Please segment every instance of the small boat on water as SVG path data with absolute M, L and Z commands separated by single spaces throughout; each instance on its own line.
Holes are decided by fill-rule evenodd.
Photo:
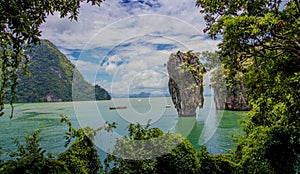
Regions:
M 123 109 L 127 109 L 127 107 L 125 106 L 117 106 L 115 107 L 109 107 L 110 110 Z
M 165 106 L 166 108 L 170 108 L 172 106 L 170 104 L 166 104 Z

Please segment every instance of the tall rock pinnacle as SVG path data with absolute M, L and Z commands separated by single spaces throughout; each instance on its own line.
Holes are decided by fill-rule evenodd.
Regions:
M 202 108 L 204 103 L 203 90 L 203 74 L 205 71 L 205 69 L 199 60 L 199 55 L 190 51 L 184 53 L 179 51 L 175 54 L 171 54 L 168 61 L 167 66 L 168 71 L 169 75 L 169 91 L 173 102 L 177 110 L 179 116 L 182 117 L 192 116 L 196 116 L 196 111 L 197 107 Z

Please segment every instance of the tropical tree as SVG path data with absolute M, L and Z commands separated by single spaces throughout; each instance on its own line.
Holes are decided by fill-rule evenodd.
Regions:
M 199 173 L 212 174 L 228 174 L 237 173 L 238 169 L 238 165 L 234 162 L 232 160 L 232 155 L 230 154 L 221 154 L 211 155 L 208 151 L 207 153 L 207 149 L 205 146 L 201 146 L 201 148 L 199 152 L 197 152 L 197 154 L 199 161 Z
M 102 171 L 102 165 L 98 155 L 98 152 L 94 145 L 93 141 L 93 137 L 96 133 L 94 129 L 90 127 L 85 127 L 74 131 L 73 133 L 76 135 L 76 139 L 72 145 L 64 152 L 60 154 L 59 153 L 58 160 L 64 162 L 68 169 L 71 173 L 77 173 L 96 174 Z
M 222 1 L 198 0 L 196 5 L 201 7 L 201 13 L 205 14 L 206 26 L 204 30 L 213 39 L 222 38 L 219 48 L 219 53 L 225 69 L 229 70 L 228 78 L 235 77 L 237 73 L 243 73 L 248 92 L 249 103 L 253 109 L 248 114 L 249 120 L 245 125 L 245 129 L 246 135 L 241 140 L 236 151 L 236 159 L 242 167 L 240 172 L 247 173 L 295 173 L 299 169 L 300 139 L 300 97 L 299 84 L 300 76 L 300 1 L 296 0 L 285 1 L 277 0 L 254 0 L 250 1 L 242 0 L 235 1 L 227 0 Z
M 220 66 L 221 66 L 221 62 L 219 58 L 219 54 L 216 52 L 202 51 L 204 52 L 199 53 L 200 60 L 207 72 L 208 71 L 209 71 Z
M 83 173 L 90 174 L 103 173 L 103 168 L 96 148 L 94 145 L 93 139 L 97 132 L 102 130 L 109 131 L 116 127 L 115 123 L 110 124 L 108 123 L 98 129 L 94 129 L 90 127 L 81 128 L 77 130 L 73 128 L 71 123 L 66 116 L 62 115 L 61 117 L 61 121 L 67 124 L 69 129 L 65 137 L 66 141 L 65 146 L 67 150 L 57 155 L 56 156 L 50 153 L 46 153 L 46 150 L 42 148 L 40 142 L 42 139 L 40 135 L 40 128 L 36 131 L 30 136 L 25 136 L 25 143 L 21 143 L 18 139 L 14 140 L 17 146 L 17 151 L 10 153 L 11 159 L 5 162 L 0 159 L 0 173 L 6 174 L 23 173 L 32 173 L 36 174 L 43 173 L 51 174 L 58 173 L 64 173 L 68 174 L 73 173 Z M 70 145 L 71 141 L 73 143 Z
M 31 136 L 25 136 L 25 144 L 22 144 L 17 138 L 15 141 L 17 148 L 17 152 L 10 152 L 10 156 L 14 158 L 3 163 L 0 166 L 0 173 L 7 174 L 12 174 L 17 173 L 21 174 L 30 173 L 42 174 L 43 173 L 52 174 L 57 173 L 68 174 L 72 173 L 68 169 L 65 163 L 56 159 L 51 153 L 45 154 L 47 152 L 41 148 L 40 143 L 41 139 L 40 134 L 40 130 L 36 130 Z
M 18 74 L 21 72 L 25 73 L 27 64 L 29 61 L 29 57 L 24 54 L 24 48 L 38 43 L 41 35 L 41 31 L 40 28 L 41 24 L 45 22 L 48 15 L 52 15 L 56 12 L 59 12 L 61 18 L 67 17 L 71 20 L 77 20 L 79 12 L 80 4 L 85 0 L 70 0 L 66 1 L 56 0 L 41 0 L 37 1 L 33 0 L 16 0 L 6 1 L 2 0 L 0 4 L 0 58 L 0 115 L 3 115 L 5 93 L 8 92 L 12 94 L 10 100 L 11 106 L 15 97 L 14 93 L 17 84 Z M 100 3 L 105 0 L 86 0 L 87 3 L 91 2 L 94 5 L 100 6 Z
M 149 123 L 145 126 L 138 124 L 131 124 L 128 126 L 129 136 L 125 136 L 119 139 L 116 144 L 112 153 L 108 155 L 107 159 L 105 160 L 107 173 L 165 173 L 163 174 L 172 173 L 198 173 L 199 164 L 195 149 L 189 141 L 178 134 L 164 133 L 159 128 L 151 128 Z

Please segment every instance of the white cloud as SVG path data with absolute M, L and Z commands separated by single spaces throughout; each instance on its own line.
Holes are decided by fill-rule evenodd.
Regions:
M 111 75 L 115 75 L 113 74 L 117 71 L 118 67 L 116 64 L 111 63 L 109 64 L 105 67 L 105 72 L 106 72 Z
M 76 67 L 79 71 L 83 71 L 96 72 L 95 70 L 98 70 L 100 67 L 98 65 L 91 62 L 83 61 L 84 60 L 80 60 L 72 62 L 74 63 Z
M 135 71 L 131 71 L 123 76 L 121 80 L 119 81 L 113 81 L 111 84 L 111 91 L 116 94 L 136 94 L 142 92 L 150 92 L 155 91 L 156 93 L 159 91 L 163 92 L 167 89 L 168 79 L 168 75 L 163 72 L 161 72 L 154 70 L 146 70 L 139 72 Z
M 111 30 L 113 35 L 105 35 L 102 41 L 114 40 L 109 37 L 124 38 L 124 35 L 138 35 L 140 31 L 146 31 L 150 24 L 154 28 L 163 28 L 168 25 L 169 21 L 165 21 L 163 16 L 168 16 L 169 18 L 173 18 L 194 26 L 201 31 L 203 28 L 203 18 L 199 13 L 199 9 L 195 7 L 195 1 L 167 0 L 153 1 L 152 4 L 159 4 L 159 7 L 151 8 L 144 3 L 139 5 L 146 8 L 141 8 L 138 6 L 123 6 L 120 4 L 120 0 L 113 0 L 109 1 L 104 1 L 101 5 L 101 7 L 91 6 L 90 4 L 82 3 L 80 10 L 80 14 L 77 22 L 75 21 L 70 22 L 69 19 L 60 19 L 58 14 L 48 17 L 47 22 L 42 26 L 43 38 L 47 38 L 54 42 L 57 45 L 69 48 L 83 48 L 86 43 L 88 43 L 94 34 L 100 33 L 108 27 L 117 23 L 123 24 Z M 141 20 L 135 24 L 136 23 L 131 23 L 131 28 L 130 25 L 125 26 L 121 21 L 128 21 L 128 18 L 138 19 L 140 15 L 156 15 L 154 18 Z M 151 1 L 147 2 L 151 4 Z
M 108 62 L 113 63 L 114 63 L 118 62 L 122 60 L 119 56 L 115 55 L 113 56 L 111 56 L 108 61 Z
M 109 56 L 108 60 L 104 66 L 105 72 L 111 75 L 112 76 L 116 73 L 118 69 L 118 66 L 117 63 L 123 60 L 119 57 L 120 56 L 114 55 L 110 57 Z
M 146 0 L 142 3 L 135 0 L 131 0 L 131 3 L 121 3 L 121 0 L 112 0 L 101 3 L 101 8 L 83 3 L 80 9 L 80 14 L 77 22 L 71 22 L 67 19 L 60 19 L 58 13 L 53 16 L 49 16 L 46 23 L 42 25 L 42 37 L 51 41 L 61 49 L 71 59 L 76 59 L 72 53 L 72 50 L 83 50 L 81 56 L 77 57 L 77 67 L 88 81 L 93 82 L 97 79 L 109 90 L 111 86 L 115 93 L 127 93 L 132 90 L 139 91 L 149 89 L 154 91 L 166 88 L 168 79 L 164 65 L 167 61 L 170 54 L 179 50 L 184 51 L 192 50 L 196 51 L 213 50 L 217 49 L 217 45 L 218 41 L 210 41 L 205 38 L 203 33 L 204 25 L 203 17 L 199 13 L 199 9 L 195 7 L 196 1 L 168 0 L 162 0 L 156 1 Z M 99 77 L 105 75 L 105 78 L 96 78 L 97 72 Z M 113 78 L 112 83 L 107 77 Z M 105 62 L 104 64 L 100 66 L 101 62 Z
M 138 71 L 136 72 L 142 71 L 147 69 L 147 64 L 142 60 L 132 60 L 134 61 L 130 61 L 126 66 L 125 69 L 130 72 L 131 71 Z
M 161 73 L 163 72 L 159 72 L 152 70 L 147 70 L 142 72 L 134 79 L 133 84 L 136 86 L 133 86 L 137 89 L 146 88 L 144 87 L 151 88 L 156 88 L 158 89 L 166 87 L 167 85 L 168 76 L 164 74 Z

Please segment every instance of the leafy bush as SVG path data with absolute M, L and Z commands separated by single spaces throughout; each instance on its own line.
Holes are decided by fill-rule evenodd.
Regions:
M 168 133 L 163 133 L 159 128 L 150 128 L 149 122 L 144 128 L 139 124 L 132 124 L 128 126 L 129 135 L 118 140 L 114 150 L 106 159 L 107 169 L 113 164 L 113 166 L 110 171 L 106 170 L 107 172 L 114 173 L 197 173 L 199 166 L 195 150 L 189 141 L 185 139 L 180 135 Z
M 72 173 L 78 173 L 95 174 L 99 172 L 102 168 L 102 166 L 99 158 L 98 155 L 97 149 L 95 148 L 93 143 L 91 139 L 86 135 L 86 131 L 92 129 L 88 127 L 86 128 L 77 130 L 77 138 L 73 144 L 64 152 L 59 155 L 58 158 L 59 161 L 63 161 L 71 172 Z
M 69 131 L 66 137 L 66 146 L 70 143 L 72 138 L 76 138 L 75 139 L 74 143 L 64 152 L 55 157 L 50 153 L 47 155 L 45 155 L 46 151 L 41 148 L 40 143 L 41 139 L 40 134 L 40 130 L 35 131 L 31 136 L 25 136 L 25 145 L 22 145 L 19 140 L 15 140 L 18 149 L 16 152 L 12 152 L 10 155 L 12 159 L 4 163 L 0 163 L 0 173 L 6 174 L 10 174 L 34 173 L 32 174 L 47 173 L 51 174 L 54 173 L 86 173 L 90 174 L 102 172 L 102 166 L 96 149 L 92 141 L 92 137 L 93 137 L 97 131 L 89 127 L 79 129 L 75 130 L 65 116 L 62 116 L 62 122 L 66 122 L 69 127 Z M 112 124 L 107 127 L 102 127 L 98 129 L 110 130 L 110 126 L 115 126 Z
M 40 174 L 45 173 L 49 174 L 60 173 L 64 173 L 68 174 L 70 172 L 64 162 L 62 162 L 54 158 L 52 154 L 48 154 L 48 157 L 44 156 L 46 151 L 41 148 L 39 143 L 41 139 L 39 134 L 41 130 L 37 130 L 30 136 L 26 136 L 25 139 L 26 141 L 25 146 L 20 143 L 19 140 L 14 140 L 19 150 L 11 153 L 10 156 L 15 158 L 14 160 L 10 160 L 6 162 L 2 165 L 0 169 L 0 173 L 7 174 L 13 174 L 17 173 L 20 174 L 24 173 Z

